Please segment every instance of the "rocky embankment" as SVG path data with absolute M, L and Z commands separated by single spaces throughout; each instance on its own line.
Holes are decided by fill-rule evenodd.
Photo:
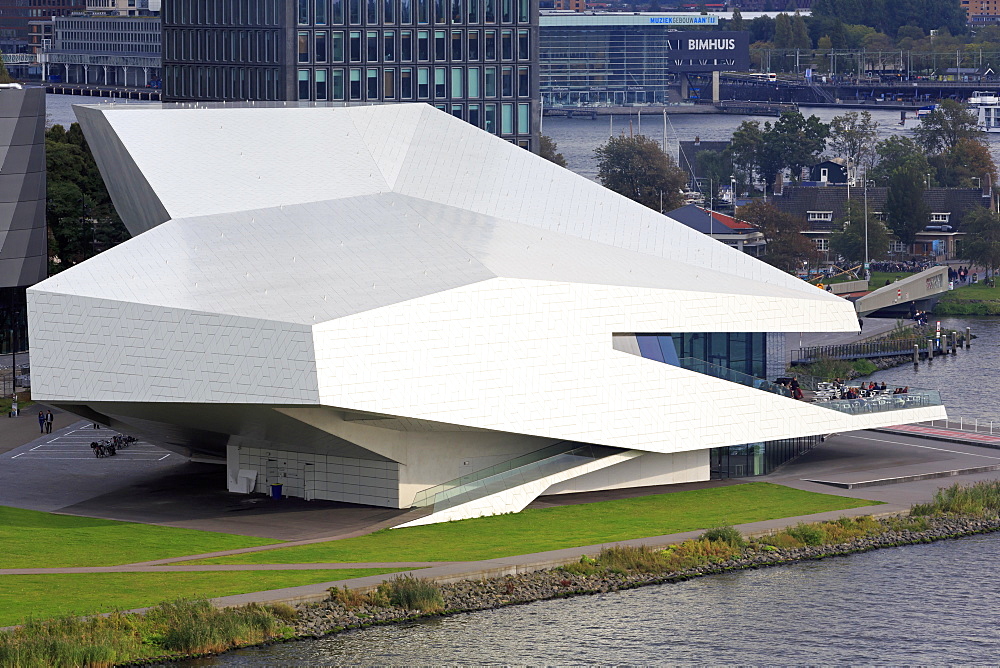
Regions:
M 868 551 L 881 548 L 923 543 L 1000 530 L 1000 518 L 987 519 L 965 518 L 934 518 L 929 529 L 917 531 L 908 530 L 890 531 L 840 544 L 786 549 L 757 545 L 746 550 L 739 558 L 672 573 L 615 572 L 604 570 L 591 575 L 582 575 L 558 569 L 476 580 L 468 580 L 440 585 L 445 612 L 440 614 L 451 614 L 484 610 L 548 599 L 628 589 L 646 585 L 677 582 L 707 575 L 737 570 L 751 569 Z M 348 629 L 403 621 L 427 615 L 419 611 L 387 606 L 362 605 L 349 609 L 335 599 L 301 607 L 296 630 L 302 637 L 316 637 Z

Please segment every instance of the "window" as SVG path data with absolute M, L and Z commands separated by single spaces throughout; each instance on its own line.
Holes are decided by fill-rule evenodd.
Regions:
M 818 221 L 824 221 L 828 222 L 833 220 L 833 211 L 807 211 L 807 220 L 811 222 Z
M 497 35 L 495 30 L 487 30 L 485 33 L 485 60 L 496 60 L 496 49 Z
M 519 103 L 518 106 L 517 129 L 518 134 L 529 134 L 529 120 L 530 116 L 528 103 Z
M 306 69 L 298 70 L 298 96 L 300 100 L 310 100 L 310 71 Z
M 310 21 L 309 0 L 298 0 L 298 23 L 301 25 L 308 25 Z
M 459 29 L 451 32 L 451 60 L 454 62 L 461 62 L 463 58 L 462 40 L 463 34 Z
M 361 0 L 348 0 L 349 4 L 349 20 L 352 25 L 356 25 L 361 23 Z
M 513 59 L 513 31 L 509 30 L 503 30 L 501 33 L 501 56 L 503 60 L 509 60 Z
M 468 16 L 468 24 L 474 24 L 479 22 L 479 0 L 467 0 Z
M 483 0 L 484 4 L 484 20 L 488 23 L 496 23 L 496 0 Z
M 467 95 L 470 98 L 478 98 L 480 95 L 480 71 L 478 67 L 472 67 L 468 69 L 467 80 L 468 78 Z M 470 107 L 470 119 L 471 117 L 471 105 Z
M 829 250 L 829 240 L 826 238 L 817 238 L 813 240 L 817 251 L 824 251 L 824 252 Z
M 435 43 L 435 60 L 439 62 L 447 61 L 447 35 L 446 31 L 440 30 L 436 30 L 434 35 Z
M 327 25 L 327 5 L 326 7 L 327 0 L 316 0 L 315 5 L 315 12 L 314 14 L 315 18 L 314 23 L 317 25 Z
M 344 36 L 344 32 L 332 32 L 332 60 L 335 62 L 343 62 L 344 58 L 344 46 L 343 42 Z
M 944 224 L 949 223 L 950 219 L 950 212 L 946 213 L 934 213 L 932 212 L 930 216 L 930 223 Z
M 315 62 L 320 63 L 325 63 L 327 60 L 327 32 L 317 32 L 315 35 Z
M 479 49 L 479 31 L 469 31 L 467 37 L 467 53 L 469 61 L 478 61 L 480 56 Z
M 328 99 L 327 82 L 327 74 L 326 70 L 320 69 L 315 71 L 315 90 L 316 94 L 315 99 L 320 101 Z
M 429 60 L 429 41 L 430 39 L 428 30 L 419 30 L 417 33 L 417 54 L 418 60 L 423 61 Z
M 350 86 L 349 91 L 351 100 L 361 100 L 361 68 L 350 68 Z
M 361 31 L 350 31 L 350 58 L 351 62 L 357 62 L 361 61 L 361 55 L 362 51 L 361 42 Z
M 378 0 L 367 0 L 367 10 L 366 12 L 368 25 L 378 24 L 379 20 L 379 4 Z
M 468 104 L 468 122 L 474 126 L 479 127 L 481 122 L 480 113 L 480 104 Z
M 891 241 L 889 245 L 889 251 L 892 253 L 907 253 L 907 247 L 904 242 L 896 241 Z
M 335 69 L 332 73 L 332 99 L 337 100 L 343 100 L 345 96 L 344 83 L 344 71 Z
M 529 97 L 530 94 L 529 67 L 518 67 L 517 94 L 520 97 Z
M 367 82 L 366 89 L 366 96 L 368 100 L 375 100 L 379 99 L 379 71 L 375 68 L 368 68 L 366 75 Z
M 450 113 L 455 117 L 459 119 L 463 119 L 463 105 L 459 104 L 452 104 Z
M 485 67 L 485 74 L 484 83 L 485 91 L 484 96 L 488 98 L 497 97 L 496 74 L 497 67 Z
M 342 25 L 344 22 L 344 9 L 343 0 L 331 0 L 331 23 Z M 326 0 L 319 0 L 322 1 Z
M 463 98 L 463 84 L 464 70 L 460 67 L 453 67 L 451 70 L 451 98 Z
M 427 99 L 429 96 L 429 68 L 425 67 L 418 68 L 417 91 L 419 99 Z
M 529 36 L 529 30 L 518 30 L 518 59 L 526 61 L 530 59 Z
M 384 0 L 384 17 L 383 22 L 387 24 L 393 23 L 395 19 L 394 6 L 394 0 Z
M 514 105 L 509 103 L 505 103 L 501 105 L 501 134 L 513 134 L 514 130 Z
M 412 99 L 413 93 L 412 68 L 402 68 L 400 72 L 400 98 L 406 100 Z
M 496 134 L 497 127 L 496 124 L 496 104 L 486 104 L 484 107 L 484 122 L 483 129 L 491 133 Z
M 412 0 L 400 0 L 400 22 L 407 24 L 412 22 Z
M 447 97 L 447 68 L 441 67 L 437 67 L 434 71 L 434 83 L 435 87 L 434 92 L 435 98 L 439 99 L 443 99 Z
M 400 60 L 406 62 L 410 62 L 413 60 L 412 37 L 412 31 L 408 30 L 404 30 L 400 32 Z
M 366 56 L 367 62 L 379 62 L 378 31 L 367 31 L 366 36 Z
M 383 71 L 383 99 L 394 99 L 396 96 L 396 74 L 395 70 L 391 68 L 388 68 Z
M 513 95 L 513 67 L 506 66 L 501 68 L 501 94 L 505 97 L 509 97 Z
M 383 36 L 383 60 L 386 62 L 393 62 L 395 59 L 395 31 L 384 31 Z

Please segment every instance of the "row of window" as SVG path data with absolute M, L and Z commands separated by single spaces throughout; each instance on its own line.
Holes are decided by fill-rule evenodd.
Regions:
M 182 30 L 172 29 L 164 31 L 163 56 L 165 61 L 201 63 L 230 62 L 278 64 L 280 55 L 279 50 L 281 41 L 276 30 Z
M 470 62 L 504 60 L 530 60 L 530 32 L 526 30 L 416 30 L 316 31 L 299 31 L 297 37 L 297 58 L 299 63 L 354 62 L 380 63 L 385 62 Z
M 831 222 L 833 219 L 833 211 L 807 211 L 807 221 L 812 222 Z M 930 213 L 930 223 L 949 223 L 951 212 Z M 884 212 L 878 211 L 871 214 L 878 220 L 884 220 Z
M 889 246 L 889 252 L 894 253 L 903 253 L 907 252 L 907 245 L 905 242 L 897 241 L 890 241 Z M 825 252 L 830 250 L 829 241 L 827 238 L 817 238 L 813 240 L 817 251 Z
M 531 0 L 297 0 L 297 21 L 299 25 L 353 25 L 418 24 L 437 24 L 530 23 L 531 15 Z
M 517 97 L 530 98 L 530 76 L 528 67 L 487 67 L 483 68 L 473 67 L 424 67 L 378 68 L 366 68 L 302 69 L 298 70 L 298 96 L 300 100 L 324 101 L 329 100 L 373 101 L 390 100 L 410 101 L 415 100 L 470 100 Z
M 187 66 L 165 65 L 164 70 L 164 85 L 173 92 L 173 96 L 180 99 L 223 100 L 280 100 L 284 99 L 280 86 L 281 78 L 279 69 L 274 67 L 255 67 L 203 66 L 197 67 Z
M 214 27 L 231 25 L 252 27 L 279 26 L 285 24 L 283 19 L 286 9 L 285 0 L 170 0 L 162 4 L 162 18 L 165 26 L 176 25 L 186 26 L 197 25 Z

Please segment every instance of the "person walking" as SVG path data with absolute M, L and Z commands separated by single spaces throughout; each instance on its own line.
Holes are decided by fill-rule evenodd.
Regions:
M 46 414 L 45 429 L 45 433 L 50 434 L 52 433 L 54 418 L 53 413 L 49 409 Z
M 40 428 L 40 433 L 44 434 L 45 432 L 46 417 L 43 411 L 39 411 L 38 416 L 38 420 Z

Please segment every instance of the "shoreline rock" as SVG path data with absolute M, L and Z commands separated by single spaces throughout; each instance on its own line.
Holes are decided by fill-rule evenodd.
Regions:
M 349 610 L 334 599 L 299 607 L 301 617 L 294 626 L 299 639 L 313 639 L 336 633 L 379 625 L 404 622 L 423 617 L 447 616 L 493 609 L 545 600 L 626 590 L 649 585 L 675 583 L 715 574 L 755 569 L 866 552 L 879 549 L 932 542 L 1000 531 L 1000 518 L 931 518 L 932 527 L 923 531 L 895 530 L 845 543 L 794 548 L 774 548 L 770 550 L 744 554 L 735 559 L 671 573 L 618 573 L 604 571 L 591 575 L 581 575 L 558 569 L 440 584 L 445 610 L 435 614 L 397 608 L 364 606 Z

